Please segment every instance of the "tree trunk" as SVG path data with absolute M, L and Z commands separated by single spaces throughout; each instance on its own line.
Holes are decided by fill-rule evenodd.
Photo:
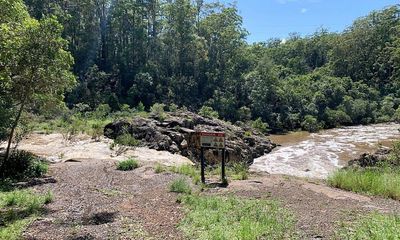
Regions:
M 21 105 L 19 111 L 12 127 L 10 135 L 8 141 L 8 143 L 4 159 L 4 163 L 5 162 L 8 160 L 10 153 L 11 146 L 16 127 L 17 129 L 18 123 L 22 114 L 22 112 L 24 108 L 26 99 L 24 99 L 21 103 Z M 2 165 L 1 163 L 0 167 Z

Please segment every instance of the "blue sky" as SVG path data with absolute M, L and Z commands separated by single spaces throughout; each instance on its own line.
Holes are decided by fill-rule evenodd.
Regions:
M 321 27 L 327 28 L 329 31 L 340 32 L 350 25 L 356 19 L 365 15 L 374 10 L 379 10 L 389 5 L 399 4 L 400 0 L 236 0 L 237 5 L 244 22 L 244 27 L 249 31 L 248 42 L 264 41 L 270 38 L 287 38 L 289 33 L 296 32 L 301 34 L 302 36 L 311 34 Z M 221 2 L 234 2 L 234 0 L 225 0 Z

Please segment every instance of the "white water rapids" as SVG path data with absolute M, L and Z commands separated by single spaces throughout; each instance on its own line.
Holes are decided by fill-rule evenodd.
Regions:
M 267 172 L 271 174 L 279 174 L 296 176 L 301 177 L 318 178 L 323 179 L 333 172 L 337 169 L 346 165 L 349 160 L 356 158 L 363 153 L 368 152 L 373 152 L 378 149 L 379 144 L 386 146 L 390 146 L 392 141 L 396 139 L 400 139 L 400 124 L 389 123 L 385 124 L 378 124 L 366 126 L 356 126 L 333 129 L 311 134 L 303 132 L 292 133 L 285 135 L 279 135 L 271 136 L 272 141 L 280 145 L 271 153 L 256 159 L 250 169 L 257 172 Z

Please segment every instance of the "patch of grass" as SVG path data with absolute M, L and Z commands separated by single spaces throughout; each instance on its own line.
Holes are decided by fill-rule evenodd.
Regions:
M 173 192 L 178 193 L 182 193 L 191 194 L 192 190 L 190 185 L 186 180 L 185 178 L 181 178 L 174 180 L 170 185 L 170 191 Z
M 132 135 L 128 134 L 124 134 L 119 136 L 113 141 L 117 144 L 123 145 L 126 146 L 130 146 L 135 147 L 133 146 L 138 146 L 140 145 L 140 141 L 134 138 Z
M 154 171 L 156 171 L 154 172 L 158 174 L 166 171 L 166 169 L 162 164 L 158 163 L 155 165 Z
M 375 213 L 362 218 L 355 223 L 351 224 L 343 224 L 340 231 L 337 233 L 339 239 L 353 240 L 362 239 L 374 239 L 378 240 L 385 239 L 400 239 L 400 230 L 399 232 L 400 224 L 400 216 L 390 215 L 386 215 Z
M 139 167 L 139 162 L 135 159 L 131 158 L 126 160 L 118 162 L 117 166 L 117 170 L 124 171 L 130 171 L 135 169 Z
M 184 231 L 186 235 L 192 239 L 218 239 L 222 240 L 239 239 L 253 240 L 260 239 L 287 239 L 296 238 L 294 231 L 294 217 L 287 211 L 279 206 L 279 204 L 273 201 L 261 200 L 252 200 L 233 197 L 199 196 L 189 195 L 182 195 L 179 200 L 186 206 L 188 211 L 186 217 L 180 224 L 179 228 Z
M 364 193 L 364 194 L 380 196 L 397 200 L 400 200 L 400 169 L 396 168 L 382 167 L 383 168 L 347 169 L 343 169 L 336 172 L 328 178 L 328 184 L 334 187 L 358 193 Z
M 171 171 L 171 172 L 184 175 L 189 177 L 192 179 L 193 183 L 197 185 L 198 184 L 201 182 L 200 169 L 195 166 L 186 164 L 188 165 L 186 165 L 174 166 L 168 169 Z
M 31 191 L 27 190 L 13 190 L 9 191 L 0 191 L 0 239 L 21 239 L 22 233 L 29 224 L 42 212 L 44 205 L 50 203 L 53 198 L 50 192 L 44 195 L 40 195 L 36 194 Z

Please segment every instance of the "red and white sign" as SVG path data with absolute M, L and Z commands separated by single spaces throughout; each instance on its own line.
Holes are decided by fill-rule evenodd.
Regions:
M 221 149 L 225 148 L 225 133 L 217 132 L 201 132 L 199 133 L 200 139 L 200 145 L 201 147 L 210 148 Z

